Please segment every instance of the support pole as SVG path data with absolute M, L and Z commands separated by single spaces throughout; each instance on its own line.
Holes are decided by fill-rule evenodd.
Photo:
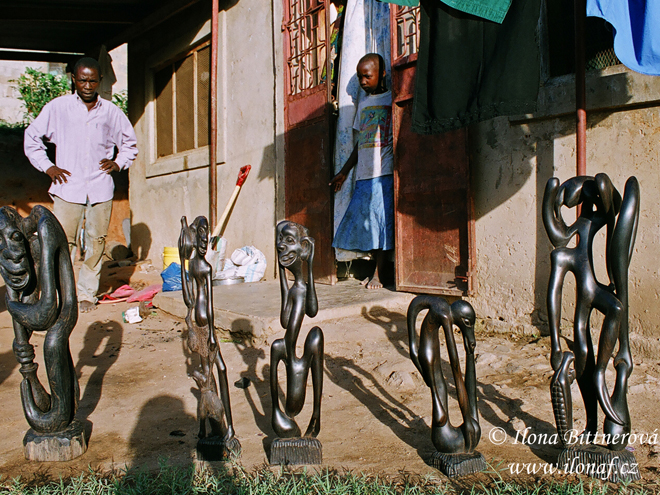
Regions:
M 576 98 L 576 132 L 577 146 L 576 161 L 577 159 L 576 176 L 586 175 L 586 131 L 587 121 L 586 110 L 585 55 L 585 33 L 586 11 L 586 0 L 574 0 L 575 34 L 575 76 Z
M 210 118 L 209 161 L 209 218 L 211 226 L 215 226 L 217 222 L 217 70 L 218 48 L 218 0 L 212 0 L 211 28 L 210 83 Z

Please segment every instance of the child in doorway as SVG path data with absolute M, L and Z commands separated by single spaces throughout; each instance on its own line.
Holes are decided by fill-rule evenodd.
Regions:
M 360 59 L 357 68 L 357 76 L 361 87 L 368 95 L 359 102 L 353 126 L 358 132 L 357 142 L 349 158 L 343 168 L 329 183 L 335 192 L 340 190 L 350 170 L 355 167 L 356 183 L 354 192 L 346 212 L 336 232 L 332 247 L 344 249 L 370 252 L 376 261 L 375 272 L 365 283 L 368 289 L 383 288 L 380 280 L 387 257 L 386 251 L 394 249 L 393 160 L 391 117 L 392 97 L 385 84 L 385 67 L 383 58 L 375 53 L 369 53 Z

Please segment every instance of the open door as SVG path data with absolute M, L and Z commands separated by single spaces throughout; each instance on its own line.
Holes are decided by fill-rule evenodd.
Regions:
M 406 7 L 391 5 L 392 50 L 393 130 L 395 166 L 394 174 L 396 250 L 395 261 L 397 290 L 420 293 L 460 296 L 472 293 L 473 227 L 472 206 L 470 190 L 467 143 L 467 131 L 463 129 L 438 135 L 419 135 L 411 131 L 413 93 L 419 34 L 419 7 Z
M 285 82 L 285 214 L 287 219 L 306 226 L 315 240 L 315 258 L 314 269 L 316 282 L 330 284 L 336 283 L 336 272 L 332 247 L 333 223 L 333 194 L 328 184 L 332 176 L 330 120 L 329 89 L 325 75 L 329 74 L 328 51 L 329 28 L 328 13 L 324 0 L 284 0 L 284 50 L 286 65 Z

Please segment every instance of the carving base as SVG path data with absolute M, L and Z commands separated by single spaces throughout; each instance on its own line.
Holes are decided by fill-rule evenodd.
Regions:
M 41 462 L 52 461 L 68 461 L 76 458 L 84 454 L 88 447 L 86 434 L 84 428 L 84 424 L 80 421 L 75 419 L 65 430 L 51 433 L 38 433 L 31 429 L 28 430 L 23 440 L 25 458 L 28 460 Z
M 627 450 L 614 451 L 599 445 L 592 444 L 573 446 L 563 450 L 560 454 L 558 460 L 558 468 L 573 474 L 583 474 L 606 481 L 615 483 L 636 481 L 640 480 L 639 467 L 634 454 Z
M 225 443 L 219 436 L 211 436 L 199 440 L 197 444 L 197 449 L 198 459 L 209 461 L 223 461 L 232 458 L 234 459 L 240 456 L 242 449 L 241 445 L 238 439 L 235 437 Z
M 486 469 L 487 465 L 482 454 L 478 452 L 468 453 L 459 453 L 455 454 L 443 453 L 435 451 L 430 460 L 431 466 L 437 469 L 450 478 L 460 477 L 480 472 Z
M 272 442 L 270 453 L 270 464 L 274 465 L 278 464 L 283 465 L 301 465 L 322 464 L 322 444 L 318 439 L 310 437 L 304 437 L 302 438 L 289 438 L 285 439 L 277 438 Z

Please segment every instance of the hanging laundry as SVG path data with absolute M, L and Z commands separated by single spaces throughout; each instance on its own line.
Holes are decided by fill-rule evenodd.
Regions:
M 610 23 L 615 30 L 614 41 L 614 51 L 619 60 L 630 69 L 643 74 L 652 75 L 660 75 L 660 32 L 658 28 L 660 24 L 660 3 L 656 0 L 587 0 L 587 16 L 599 17 Z
M 502 23 L 510 7 L 512 0 L 440 0 L 445 4 L 462 12 L 474 15 L 498 23 Z M 398 5 L 413 7 L 419 5 L 419 0 L 381 0 L 381 1 Z
M 448 7 L 439 0 L 421 0 L 420 41 L 414 94 L 412 131 L 422 134 L 436 134 L 463 127 L 475 122 L 503 115 L 530 113 L 535 110 L 540 80 L 540 52 L 538 40 L 538 25 L 542 0 L 514 0 L 502 24 L 481 20 Z
M 385 61 L 387 76 L 387 85 L 390 89 L 390 28 L 389 5 L 376 0 L 348 0 L 345 11 L 341 49 L 339 60 L 339 77 L 337 87 L 338 112 L 334 156 L 334 169 L 336 174 L 341 169 L 352 152 L 354 145 L 353 126 L 357 105 L 360 99 L 367 95 L 360 87 L 356 73 L 357 65 L 361 57 L 371 52 L 380 54 Z M 340 191 L 335 194 L 334 209 L 334 228 L 335 232 L 344 216 L 352 195 L 355 183 L 353 170 Z M 360 253 L 336 249 L 336 260 L 347 261 L 360 257 Z

